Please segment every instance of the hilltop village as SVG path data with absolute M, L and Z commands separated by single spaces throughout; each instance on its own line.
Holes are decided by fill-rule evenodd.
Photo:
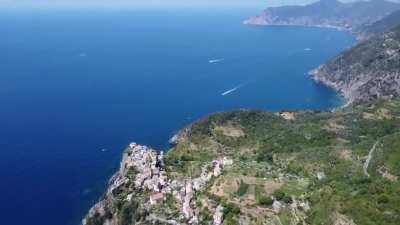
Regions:
M 122 161 L 120 170 L 111 180 L 110 186 L 107 192 L 107 197 L 110 201 L 115 194 L 128 185 L 133 185 L 132 191 L 140 190 L 149 192 L 149 197 L 144 201 L 150 211 L 153 205 L 161 204 L 167 200 L 167 196 L 172 197 L 182 205 L 180 212 L 180 220 L 184 219 L 190 224 L 199 224 L 198 215 L 199 211 L 193 198 L 195 194 L 203 189 L 212 178 L 216 178 L 221 174 L 224 167 L 232 165 L 233 161 L 225 157 L 211 161 L 211 162 L 202 166 L 200 176 L 198 177 L 181 181 L 169 179 L 165 170 L 164 159 L 164 155 L 162 151 L 158 152 L 150 148 L 135 143 L 131 143 Z M 99 203 L 91 209 L 89 215 L 105 215 L 106 211 L 105 206 L 105 201 Z M 219 204 L 215 210 L 213 225 L 218 225 L 222 223 L 222 213 L 223 207 Z M 181 224 L 175 220 L 162 218 L 152 215 L 149 220 L 159 221 L 171 224 Z M 126 197 L 125 201 L 131 201 L 135 193 L 128 193 Z M 110 220 L 108 223 L 112 224 L 115 223 Z M 88 224 L 85 219 L 83 224 Z M 133 172 L 135 176 L 130 176 Z

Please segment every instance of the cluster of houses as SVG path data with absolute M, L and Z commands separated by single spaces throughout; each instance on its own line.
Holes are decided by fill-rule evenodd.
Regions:
M 134 183 L 136 188 L 149 190 L 154 193 L 150 198 L 150 203 L 155 204 L 158 202 L 165 200 L 167 193 L 171 193 L 172 190 L 171 183 L 166 175 L 166 173 L 163 169 L 164 167 L 163 162 L 164 156 L 163 152 L 157 152 L 145 146 L 139 145 L 135 143 L 131 143 L 129 146 L 130 151 L 128 156 L 125 161 L 125 168 L 134 168 L 136 173 Z
M 118 192 L 119 188 L 128 183 L 133 184 L 137 190 L 145 190 L 151 192 L 149 203 L 146 207 L 151 210 L 151 205 L 156 205 L 161 203 L 166 200 L 167 195 L 172 196 L 181 206 L 179 217 L 168 220 L 164 218 L 158 218 L 157 215 L 151 214 L 151 220 L 159 220 L 170 224 L 179 225 L 179 221 L 187 221 L 183 224 L 199 224 L 201 210 L 196 204 L 195 197 L 197 192 L 202 191 L 209 183 L 214 178 L 220 176 L 224 168 L 233 164 L 233 160 L 223 157 L 217 159 L 202 165 L 200 176 L 193 178 L 188 178 L 182 181 L 169 179 L 165 170 L 164 159 L 164 154 L 151 149 L 145 146 L 138 145 L 135 143 L 131 143 L 128 150 L 123 159 L 120 171 L 112 178 L 110 186 L 107 196 L 113 196 L 114 190 Z M 301 222 L 302 216 L 302 211 L 306 211 L 310 209 L 307 201 L 298 200 L 294 199 L 289 205 L 280 202 L 275 199 L 272 206 L 273 212 L 278 213 L 284 208 L 289 207 Z M 107 201 L 112 201 L 112 197 L 106 197 L 106 199 L 95 205 L 90 211 L 88 217 L 102 216 L 106 215 Z M 223 207 L 219 204 L 215 209 L 211 209 L 213 212 L 213 225 L 221 225 L 223 222 Z M 129 193 L 126 198 L 127 201 L 131 201 L 135 193 Z M 134 176 L 130 176 L 128 172 L 134 170 Z M 110 217 L 108 224 L 114 224 Z M 86 219 L 82 222 L 86 225 Z
M 150 197 L 150 204 L 154 205 L 165 200 L 167 194 L 172 194 L 182 205 L 181 214 L 187 220 L 189 224 L 198 224 L 198 212 L 194 198 L 195 193 L 204 188 L 213 177 L 217 177 L 222 173 L 222 169 L 226 166 L 231 165 L 233 161 L 224 157 L 213 161 L 209 164 L 202 166 L 200 176 L 193 179 L 189 179 L 184 182 L 169 179 L 164 170 L 164 156 L 162 152 L 157 152 L 145 146 L 142 146 L 132 142 L 129 146 L 129 156 L 124 161 L 124 168 L 134 168 L 136 172 L 134 183 L 136 188 L 141 188 L 152 191 L 153 193 Z M 219 215 L 213 223 L 217 225 L 221 224 L 222 220 Z
M 191 180 L 187 181 L 185 187 L 181 191 L 179 196 L 178 194 L 178 198 L 182 203 L 182 212 L 185 217 L 189 222 L 189 224 L 194 224 L 198 223 L 198 216 L 199 212 L 196 209 L 196 204 L 193 200 L 194 193 L 202 190 L 213 177 L 218 177 L 222 173 L 222 169 L 226 166 L 232 165 L 233 161 L 225 157 L 222 158 L 218 159 L 211 162 L 211 168 L 209 164 L 207 164 L 202 166 L 201 171 L 202 171 L 200 176 Z M 221 224 L 222 220 L 219 218 L 213 221 L 215 225 Z

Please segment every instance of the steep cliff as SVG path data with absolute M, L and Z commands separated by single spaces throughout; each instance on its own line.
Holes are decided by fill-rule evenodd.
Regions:
M 380 98 L 392 98 L 400 95 L 400 26 L 363 42 L 348 50 L 311 72 L 314 79 L 327 85 L 341 92 L 349 104 L 366 102 Z

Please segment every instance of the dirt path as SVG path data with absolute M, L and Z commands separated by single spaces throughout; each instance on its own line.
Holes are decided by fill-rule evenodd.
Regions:
M 149 217 L 151 220 L 152 221 L 158 221 L 165 224 L 177 225 L 181 225 L 179 223 L 173 220 L 168 220 L 166 219 L 153 214 L 150 214 Z
M 378 145 L 379 141 L 376 141 L 375 143 L 370 150 L 366 160 L 363 166 L 363 170 L 365 175 L 368 177 L 370 177 L 370 174 L 368 172 L 368 167 L 371 160 L 373 156 L 373 154 L 375 150 L 377 145 Z

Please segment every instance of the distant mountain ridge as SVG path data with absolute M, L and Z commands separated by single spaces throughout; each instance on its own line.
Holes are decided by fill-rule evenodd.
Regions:
M 357 32 L 361 38 L 362 39 L 366 39 L 373 36 L 374 35 L 382 33 L 396 27 L 396 26 L 400 24 L 400 10 L 398 10 L 381 19 L 371 24 L 365 24 L 358 28 Z
M 304 26 L 327 27 L 331 27 L 339 29 L 351 30 L 356 32 L 360 27 L 372 24 L 386 16 L 400 9 L 400 4 L 381 0 L 361 1 L 350 3 L 343 3 L 336 0 L 321 0 L 321 1 L 311 4 L 303 6 L 293 6 L 271 7 L 266 9 L 259 15 L 248 19 L 244 21 L 244 24 L 260 25 L 281 25 Z

